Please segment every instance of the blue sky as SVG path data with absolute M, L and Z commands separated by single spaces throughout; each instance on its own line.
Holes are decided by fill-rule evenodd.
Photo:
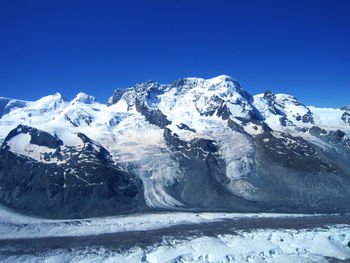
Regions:
M 232 76 L 251 94 L 263 93 L 267 88 L 274 92 L 293 94 L 303 103 L 309 105 L 339 107 L 350 103 L 350 0 L 316 1 L 309 0 L 297 1 L 280 0 L 204 1 L 179 0 L 139 1 L 58 1 L 0 0 L 0 96 L 33 100 L 59 91 L 70 100 L 80 91 L 96 96 L 99 102 L 106 102 L 116 88 L 125 88 L 147 80 L 152 80 L 162 83 L 169 83 L 183 77 L 199 77 L 208 78 L 223 74 Z

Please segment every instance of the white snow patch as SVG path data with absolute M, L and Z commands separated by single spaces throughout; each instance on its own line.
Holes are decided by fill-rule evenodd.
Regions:
M 345 124 L 345 123 L 341 118 L 344 111 L 340 110 L 341 109 L 327 108 L 320 108 L 312 106 L 308 106 L 311 111 L 313 115 L 315 121 L 317 125 L 325 129 L 329 129 L 334 130 L 339 129 L 346 132 L 350 135 L 350 126 Z
M 247 123 L 247 124 L 243 126 L 243 129 L 248 133 L 252 135 L 256 135 L 260 134 L 264 132 L 262 127 L 261 125 L 257 125 L 253 123 Z
M 31 137 L 30 135 L 26 133 L 27 134 L 19 134 L 8 141 L 7 144 L 10 148 L 10 151 L 14 153 L 26 156 L 38 161 L 48 163 L 56 163 L 58 162 L 57 158 L 52 158 L 48 161 L 44 159 L 44 155 L 47 154 L 53 154 L 55 151 L 55 149 L 47 148 L 49 147 L 35 145 L 30 143 Z

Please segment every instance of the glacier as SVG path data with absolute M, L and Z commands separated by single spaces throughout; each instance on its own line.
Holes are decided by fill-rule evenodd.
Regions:
M 342 262 L 350 259 L 349 208 L 350 190 L 350 106 L 339 109 L 306 106 L 291 95 L 274 93 L 268 90 L 261 94 L 249 95 L 234 78 L 223 75 L 211 79 L 187 78 L 164 84 L 148 81 L 126 89 L 117 89 L 105 105 L 81 91 L 71 102 L 58 93 L 44 97 L 36 101 L 25 101 L 0 97 L 0 260 L 6 262 L 212 262 Z

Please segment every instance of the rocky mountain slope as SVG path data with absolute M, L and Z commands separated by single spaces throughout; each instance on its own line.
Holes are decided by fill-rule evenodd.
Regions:
M 299 102 L 295 97 L 283 94 L 275 94 L 270 91 L 253 96 L 243 90 L 235 80 L 227 76 L 220 76 L 212 79 L 187 78 L 165 85 L 149 81 L 128 89 L 117 89 L 106 105 L 98 103 L 94 97 L 79 93 L 73 101 L 67 101 L 59 94 L 48 96 L 34 102 L 0 98 L 0 202 L 25 213 L 48 217 L 63 218 L 98 216 L 148 210 L 160 210 L 247 211 L 312 212 L 342 212 L 350 210 L 350 106 L 339 109 L 308 107 Z

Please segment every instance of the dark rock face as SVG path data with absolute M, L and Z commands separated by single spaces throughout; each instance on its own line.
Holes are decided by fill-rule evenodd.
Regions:
M 289 121 L 289 119 L 288 121 L 286 117 L 280 117 L 279 120 L 280 124 L 285 127 L 285 126 L 293 124 Z
M 311 112 L 308 112 L 308 113 L 302 116 L 302 121 L 305 123 L 314 123 L 314 122 Z
M 108 151 L 90 140 L 87 136 L 81 133 L 77 135 L 82 141 L 83 146 L 79 149 L 74 147 L 62 147 L 62 142 L 48 133 L 29 127 L 20 125 L 12 131 L 2 145 L 0 152 L 0 180 L 1 184 L 0 201 L 6 205 L 25 213 L 52 218 L 69 218 L 99 216 L 116 214 L 139 210 L 145 207 L 142 194 L 142 183 L 138 178 L 123 171 L 111 161 Z M 51 163 L 39 162 L 30 158 L 12 153 L 7 145 L 8 140 L 21 133 L 29 133 L 32 138 L 31 143 L 57 149 L 55 154 L 47 157 L 46 162 L 55 157 L 63 163 Z
M 350 110 L 348 111 L 343 113 L 341 119 L 346 123 L 350 125 Z
M 232 130 L 237 131 L 243 133 L 244 133 L 244 131 L 242 127 L 237 123 L 231 119 L 228 119 L 228 125 Z
M 225 103 L 222 103 L 218 109 L 217 110 L 217 116 L 223 118 L 221 119 L 225 120 L 229 119 L 230 115 L 230 112 Z
M 299 137 L 295 137 L 285 134 L 281 134 L 281 138 L 277 138 L 268 133 L 266 133 L 255 138 L 257 144 L 260 151 L 264 153 L 265 158 L 286 168 L 309 172 L 318 172 L 320 171 L 336 173 L 338 172 L 337 168 L 328 162 L 327 163 L 321 149 Z
M 109 106 L 117 103 L 127 91 L 127 89 L 116 89 L 113 95 L 109 100 L 107 104 L 108 106 L 109 104 Z
M 330 138 L 332 142 L 336 143 L 340 143 L 345 136 L 345 133 L 339 130 L 337 130 L 331 133 L 330 134 Z
M 261 190 L 265 193 L 258 202 L 269 206 L 277 211 L 293 212 L 339 212 L 348 210 L 348 200 L 350 200 L 350 192 L 346 190 L 350 183 L 350 172 L 349 167 L 345 167 L 338 162 L 337 158 L 333 154 L 324 152 L 322 149 L 300 138 L 282 134 L 277 139 L 268 132 L 252 138 L 257 146 L 255 156 L 255 170 L 259 179 L 258 184 Z
M 219 149 L 214 141 L 201 138 L 194 139 L 189 142 L 181 140 L 177 135 L 167 128 L 164 128 L 164 137 L 171 148 L 173 153 L 173 157 L 179 164 L 185 176 L 167 187 L 168 192 L 178 200 L 184 203 L 187 208 L 197 209 L 211 211 L 227 211 L 231 210 L 238 211 L 259 211 L 258 206 L 253 202 L 233 195 L 226 189 L 226 185 L 230 183 L 230 179 L 226 176 L 226 165 L 224 160 L 220 158 Z
M 348 111 L 350 111 L 350 105 L 349 105 L 342 107 L 341 110 Z
M 314 126 L 310 129 L 309 130 L 310 134 L 332 145 L 333 149 L 332 151 L 328 152 L 328 154 L 331 154 L 335 160 L 336 160 L 348 167 L 350 167 L 349 159 L 350 157 L 350 139 L 346 136 L 344 132 L 340 130 L 331 131 L 327 132 L 327 131 L 316 126 Z
M 322 135 L 328 134 L 327 133 L 327 131 L 316 126 L 314 126 L 310 129 L 309 130 L 310 134 L 314 136 L 319 137 Z
M 275 100 L 275 94 L 270 90 L 266 90 L 263 97 L 269 101 L 272 102 Z
M 144 104 L 144 102 L 138 101 L 136 101 L 136 110 L 145 116 L 146 120 L 150 123 L 155 125 L 161 128 L 165 128 L 167 125 L 171 123 L 163 113 L 158 109 L 151 109 Z
M 176 126 L 180 129 L 182 129 L 187 130 L 195 133 L 196 131 L 185 124 L 181 123 L 181 124 Z

